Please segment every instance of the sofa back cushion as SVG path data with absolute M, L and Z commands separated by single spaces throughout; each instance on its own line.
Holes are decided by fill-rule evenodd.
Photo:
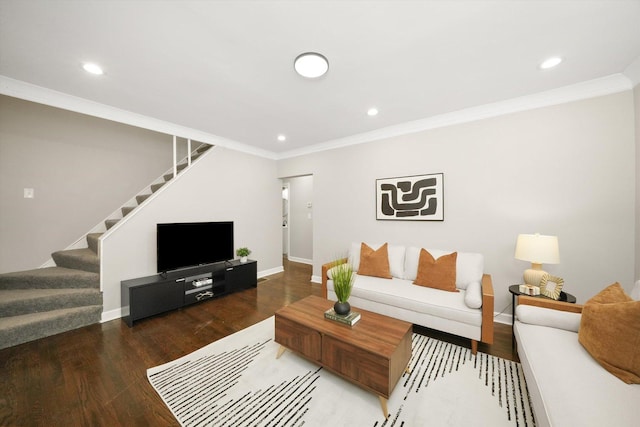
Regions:
M 484 269 L 484 259 L 482 254 L 477 253 L 457 252 L 456 269 L 456 288 L 466 290 L 469 284 L 473 282 L 481 283 Z M 406 251 L 404 269 L 404 278 L 413 281 L 417 278 L 420 253 L 422 248 L 414 247 L 408 247 Z M 434 249 L 427 249 L 430 254 L 436 259 L 444 255 L 450 254 L 453 252 Z
M 387 249 L 389 265 L 389 271 L 392 277 L 400 278 L 404 278 L 405 250 L 405 246 L 387 245 Z M 359 272 L 361 247 L 363 242 L 353 242 L 350 249 L 348 259 L 354 270 L 354 272 Z M 383 244 L 372 244 L 370 243 L 366 245 L 375 250 L 379 249 Z
M 424 286 L 451 292 L 459 292 L 456 287 L 456 264 L 457 252 L 447 255 L 443 255 L 436 259 L 425 249 L 421 249 L 419 258 L 419 262 L 417 276 L 413 283 L 420 286 Z

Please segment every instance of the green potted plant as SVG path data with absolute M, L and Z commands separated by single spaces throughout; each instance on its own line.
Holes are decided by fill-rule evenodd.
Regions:
M 246 263 L 248 258 L 247 257 L 251 254 L 251 250 L 249 248 L 245 247 L 241 247 L 236 250 L 236 255 L 240 257 L 240 262 L 242 263 Z
M 341 315 L 347 315 L 350 311 L 350 305 L 348 302 L 352 289 L 353 283 L 355 278 L 353 268 L 350 263 L 342 263 L 340 264 L 336 264 L 331 270 L 331 277 L 333 281 L 334 291 L 338 300 L 334 305 L 335 313 Z

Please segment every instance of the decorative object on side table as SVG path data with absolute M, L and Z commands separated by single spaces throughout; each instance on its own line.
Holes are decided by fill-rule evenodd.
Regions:
M 338 299 L 334 306 L 335 313 L 343 316 L 349 314 L 350 310 L 350 305 L 348 302 L 351 292 L 354 280 L 354 276 L 353 267 L 348 263 L 340 263 L 342 264 L 337 264 L 332 268 L 331 275 L 334 286 L 334 291 Z
M 540 286 L 541 278 L 548 273 L 542 270 L 542 264 L 560 264 L 559 253 L 558 236 L 548 236 L 537 234 L 518 234 L 515 251 L 515 258 L 521 260 L 531 262 L 531 268 L 524 271 L 524 281 L 526 285 Z
M 545 273 L 540 282 L 540 293 L 543 295 L 555 300 L 558 300 L 560 297 L 564 282 L 562 278 L 546 274 Z
M 241 247 L 236 250 L 236 255 L 240 257 L 240 262 L 242 263 L 246 263 L 248 259 L 248 257 L 251 253 L 250 249 L 246 247 Z
M 540 287 L 531 285 L 524 284 L 520 284 L 519 287 L 519 292 L 522 294 L 531 296 L 535 296 L 540 295 Z

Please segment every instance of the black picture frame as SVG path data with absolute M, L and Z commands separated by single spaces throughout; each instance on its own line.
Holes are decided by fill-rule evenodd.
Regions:
M 421 221 L 444 221 L 444 173 L 439 173 L 376 179 L 376 220 Z

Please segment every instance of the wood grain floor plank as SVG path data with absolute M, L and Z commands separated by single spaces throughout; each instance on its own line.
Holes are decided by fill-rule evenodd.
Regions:
M 146 379 L 146 370 L 188 354 L 214 341 L 250 326 L 273 315 L 277 310 L 309 295 L 321 295 L 320 285 L 310 283 L 311 266 L 289 262 L 284 260 L 285 272 L 276 274 L 259 283 L 257 287 L 140 321 L 130 328 L 120 319 L 79 329 L 6 349 L 0 351 L 0 426 L 145 426 L 156 425 L 169 426 L 179 425 Z M 514 360 L 518 359 L 511 345 L 511 329 L 510 325 L 496 324 L 494 345 L 488 346 L 480 343 L 479 351 Z M 469 340 L 414 326 L 414 331 L 468 347 Z

